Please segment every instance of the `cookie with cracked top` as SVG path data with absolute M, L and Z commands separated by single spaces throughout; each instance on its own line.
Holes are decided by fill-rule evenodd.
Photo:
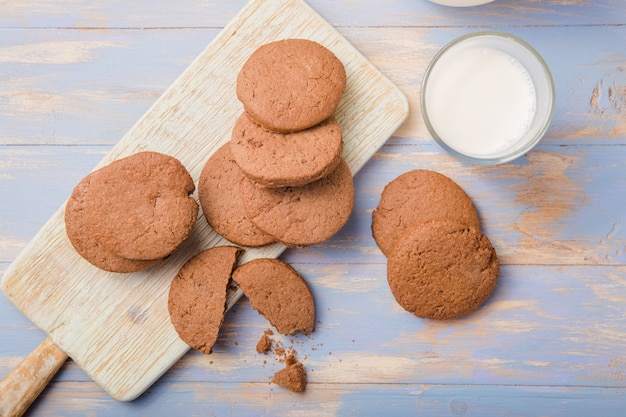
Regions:
M 241 198 L 241 182 L 245 176 L 233 157 L 230 143 L 226 142 L 208 160 L 202 170 L 198 183 L 198 196 L 204 215 L 209 223 L 217 233 L 234 243 L 245 246 L 256 247 L 263 246 L 275 242 L 274 238 L 259 229 L 247 219 Z
M 246 176 L 255 182 L 267 187 L 301 186 L 317 180 L 327 175 L 336 168 L 342 157 L 343 142 L 340 127 L 333 116 L 319 124 L 307 129 L 292 133 L 280 133 L 268 131 L 252 121 L 246 112 L 239 117 L 233 129 L 230 147 L 234 158 Z
M 315 125 L 330 117 L 338 106 L 346 85 L 346 73 L 343 64 L 329 49 L 314 41 L 303 39 L 284 39 L 263 45 L 254 51 L 246 61 L 238 74 L 236 86 L 236 93 L 250 117 L 260 125 L 270 130 L 280 132 L 292 132 L 302 130 Z
M 171 156 L 156 152 L 139 152 L 130 156 L 116 160 L 94 172 L 90 177 L 89 186 L 83 197 L 84 218 L 86 231 L 107 251 L 123 258 L 139 260 L 150 260 L 163 258 L 169 255 L 188 237 L 197 218 L 198 205 L 191 195 L 195 188 L 192 178 L 180 161 Z
M 354 186 L 350 169 L 345 161 L 341 160 L 337 168 L 324 178 L 300 187 L 269 188 L 260 186 L 246 178 L 242 182 L 242 197 L 246 217 L 260 229 L 284 244 L 291 247 L 304 247 L 322 242 L 330 238 L 344 226 L 350 216 L 354 203 Z
M 436 172 L 427 170 L 412 170 L 401 175 L 386 185 L 381 195 L 380 201 L 372 216 L 372 234 L 377 244 L 383 253 L 388 256 L 397 238 L 405 231 L 415 225 L 425 221 L 436 219 L 451 219 L 476 228 L 480 228 L 478 214 L 471 199 L 460 186 L 448 177 Z
M 126 273 L 134 272 L 148 268 L 155 264 L 160 260 L 134 260 L 121 257 L 110 252 L 105 249 L 88 233 L 87 228 L 88 213 L 84 209 L 84 197 L 88 193 L 93 175 L 98 175 L 92 173 L 81 180 L 74 189 L 72 194 L 66 204 L 64 216 L 66 229 L 66 233 L 70 242 L 79 255 L 93 265 L 101 269 L 109 272 Z
M 452 220 L 432 220 L 412 227 L 399 238 L 388 256 L 387 277 L 390 289 L 397 302 L 406 310 L 421 318 L 436 319 L 452 319 L 464 316 L 474 311 L 486 301 L 495 288 L 499 273 L 499 263 L 495 250 L 488 238 L 476 228 Z

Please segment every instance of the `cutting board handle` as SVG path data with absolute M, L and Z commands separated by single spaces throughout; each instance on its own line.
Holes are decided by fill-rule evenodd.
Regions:
M 54 344 L 51 339 L 47 338 L 32 352 L 21 361 L 0 383 L 0 417 L 21 417 L 31 404 L 43 390 L 55 374 L 67 359 L 67 355 Z

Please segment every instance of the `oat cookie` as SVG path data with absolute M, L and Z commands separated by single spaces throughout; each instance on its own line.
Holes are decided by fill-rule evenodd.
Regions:
M 384 188 L 378 206 L 372 215 L 372 231 L 374 239 L 383 253 L 388 256 L 397 238 L 406 230 L 417 224 L 428 220 L 446 218 L 459 221 L 469 226 L 480 228 L 478 214 L 471 200 L 461 187 L 448 177 L 433 171 L 425 170 L 414 170 L 403 174 L 392 181 Z
M 475 310 L 486 301 L 493 291 L 498 280 L 499 264 L 495 250 L 486 236 L 476 228 L 452 220 L 433 220 L 415 226 L 404 233 L 397 241 L 389 255 L 387 274 L 389 287 L 397 302 L 406 310 L 421 318 L 438 319 L 451 319 L 464 316 Z
M 275 241 L 273 237 L 263 232 L 247 219 L 243 207 L 243 202 L 241 198 L 241 185 L 244 175 L 232 156 L 230 143 L 227 142 L 214 153 L 205 164 L 201 173 L 198 184 L 198 195 L 203 212 L 208 222 L 216 232 L 232 242 L 240 245 L 254 247 L 266 245 Z
M 304 280 L 295 269 L 286 263 L 277 259 L 263 258 L 257 258 L 238 267 L 233 273 L 233 279 L 248 298 L 253 308 L 261 314 L 282 334 L 292 334 L 298 331 L 310 332 L 314 330 L 315 314 L 315 307 L 312 293 Z
M 244 106 L 245 111 L 260 125 L 271 130 L 281 132 L 290 132 L 302 130 L 318 124 L 332 115 L 337 107 L 346 86 L 346 74 L 343 64 L 330 50 L 316 42 L 303 39 L 284 39 L 263 45 L 253 52 L 244 64 L 238 75 L 236 89 L 237 96 Z
M 327 175 L 335 169 L 341 160 L 343 145 L 341 131 L 336 119 L 332 117 L 313 127 L 297 132 L 284 134 L 269 131 L 254 123 L 245 112 L 239 118 L 234 127 L 230 143 L 231 150 L 234 158 L 246 176 L 258 184 L 269 187 L 301 186 L 317 180 Z
M 249 179 L 244 179 L 242 183 L 242 196 L 246 215 L 258 228 L 271 235 L 284 244 L 293 247 L 302 247 L 319 243 L 328 239 L 340 230 L 347 221 L 352 211 L 354 200 L 354 186 L 350 170 L 346 162 L 342 160 L 337 168 L 327 176 L 319 180 L 301 187 L 265 188 L 257 185 Z
M 227 289 L 230 278 L 242 249 L 231 246 L 223 246 L 204 250 L 189 260 L 180 270 L 171 284 L 168 296 L 168 308 L 171 322 L 181 339 L 190 346 L 206 354 L 210 354 L 215 343 L 226 311 Z
M 83 200 L 87 232 L 105 249 L 114 254 L 128 259 L 147 260 L 163 258 L 175 250 L 189 235 L 197 217 L 198 205 L 191 195 L 195 188 L 192 178 L 180 161 L 170 156 L 155 152 L 140 152 L 118 160 L 98 170 L 91 178 L 89 186 Z

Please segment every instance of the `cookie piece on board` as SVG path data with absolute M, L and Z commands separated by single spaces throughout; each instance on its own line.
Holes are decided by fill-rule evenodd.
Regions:
M 171 283 L 168 296 L 168 308 L 170 320 L 181 339 L 190 346 L 206 354 L 210 354 L 215 343 L 226 311 L 227 289 L 231 275 L 242 249 L 231 246 L 222 246 L 205 250 L 199 253 L 185 263 Z
M 160 260 L 133 260 L 121 257 L 111 253 L 104 249 L 87 231 L 87 213 L 84 208 L 84 197 L 88 191 L 92 176 L 97 174 L 92 173 L 81 180 L 74 189 L 66 204 L 64 216 L 65 220 L 66 233 L 70 242 L 76 251 L 86 260 L 93 265 L 103 270 L 111 272 L 124 273 L 134 272 L 148 268 L 155 264 Z
M 340 230 L 347 221 L 352 211 L 354 203 L 354 185 L 350 170 L 346 162 L 342 160 L 336 169 L 327 176 L 315 182 L 299 187 L 268 188 L 259 186 L 247 178 L 242 181 L 242 196 L 246 215 L 258 228 L 271 235 L 284 244 L 293 247 L 303 247 L 323 242 L 331 237 Z
M 295 269 L 286 263 L 277 259 L 263 258 L 257 258 L 238 267 L 233 273 L 232 277 L 250 301 L 252 307 L 265 317 L 279 332 L 286 335 L 301 331 L 310 332 L 314 330 L 315 316 L 315 307 L 312 293 L 304 280 Z
M 254 247 L 266 245 L 275 241 L 273 237 L 263 232 L 246 218 L 241 197 L 241 185 L 244 175 L 232 156 L 230 143 L 227 142 L 214 153 L 205 164 L 201 173 L 198 184 L 198 196 L 204 214 L 208 222 L 216 232 L 232 242 L 240 245 Z
M 327 175 L 335 169 L 341 160 L 343 144 L 340 128 L 334 116 L 308 129 L 292 133 L 278 133 L 269 131 L 256 124 L 245 112 L 239 118 L 234 127 L 230 143 L 231 150 L 234 158 L 246 176 L 255 182 L 267 187 L 301 186 L 317 180 Z
M 480 229 L 479 217 L 472 201 L 462 188 L 451 179 L 437 172 L 426 170 L 412 170 L 401 175 L 386 185 L 382 193 L 380 201 L 372 216 L 372 231 L 374 239 L 383 253 L 388 256 L 397 238 L 406 230 L 419 223 L 430 220 L 448 218 Z
M 495 288 L 499 273 L 499 263 L 495 251 L 488 238 L 476 228 L 452 220 L 433 220 L 415 226 L 404 233 L 397 241 L 389 255 L 387 274 L 389 287 L 397 302 L 406 310 L 421 318 L 438 319 L 451 319 L 464 316 L 475 310 L 486 301 Z
M 243 65 L 237 77 L 236 93 L 246 112 L 259 124 L 268 129 L 279 132 L 290 132 L 302 130 L 318 124 L 332 115 L 337 107 L 344 91 L 346 83 L 346 74 L 343 64 L 330 50 L 316 42 L 304 39 L 284 39 L 263 45 L 254 51 Z
M 111 163 L 95 172 L 90 181 L 89 188 L 84 196 L 85 221 L 88 233 L 104 248 L 111 253 L 128 259 L 147 260 L 162 258 L 170 254 L 188 237 L 197 218 L 198 205 L 191 195 L 195 188 L 192 178 L 183 165 L 176 158 L 156 152 L 139 152 Z

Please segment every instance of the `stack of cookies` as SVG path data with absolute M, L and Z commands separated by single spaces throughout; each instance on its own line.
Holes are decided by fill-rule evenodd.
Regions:
M 436 172 L 424 170 L 413 170 L 402 175 L 390 182 L 383 191 L 380 202 L 372 216 L 372 230 L 375 241 L 388 259 L 387 276 L 389 286 L 396 300 L 403 308 L 421 318 L 440 319 L 452 319 L 467 315 L 485 302 L 495 288 L 499 272 L 499 263 L 494 249 L 489 240 L 480 230 L 480 224 L 477 212 L 470 198 L 453 180 Z
M 343 143 L 340 127 L 333 116 L 346 86 L 346 74 L 342 63 L 330 50 L 315 42 L 303 39 L 287 39 L 263 45 L 251 54 L 238 75 L 236 92 L 245 109 L 234 125 L 231 140 L 221 147 L 207 162 L 201 174 L 198 189 L 200 203 L 209 224 L 219 233 L 232 242 L 244 246 L 258 247 L 277 241 L 291 247 L 304 247 L 324 241 L 341 229 L 351 214 L 354 200 L 354 188 L 350 169 L 342 157 Z
M 106 271 L 123 273 L 134 272 L 150 267 L 173 252 L 189 235 L 197 219 L 198 205 L 191 195 L 195 188 L 192 178 L 183 165 L 173 157 L 155 152 L 140 152 L 118 160 L 89 174 L 75 187 L 65 209 L 65 222 L 67 235 L 72 245 L 79 254 L 90 263 Z

